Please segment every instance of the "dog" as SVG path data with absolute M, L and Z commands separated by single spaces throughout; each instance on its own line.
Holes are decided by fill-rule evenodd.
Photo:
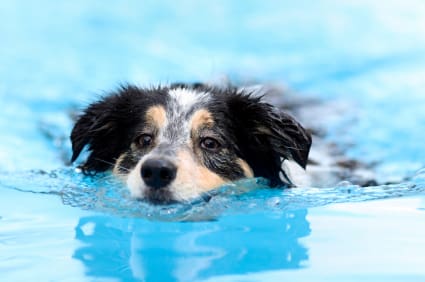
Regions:
M 88 106 L 78 118 L 71 133 L 72 153 L 71 163 L 75 161 L 87 145 L 88 157 L 80 167 L 84 173 L 94 173 L 110 170 L 125 182 L 134 198 L 160 204 L 190 201 L 226 183 L 245 178 L 260 177 L 266 179 L 271 187 L 291 187 L 295 186 L 291 178 L 289 169 L 283 162 L 288 160 L 305 170 L 312 141 L 311 134 L 291 115 L 264 101 L 262 95 L 258 95 L 257 91 L 232 86 L 218 87 L 199 83 L 191 84 L 178 83 L 167 86 L 160 86 L 153 88 L 142 88 L 130 85 L 123 86 L 96 102 Z

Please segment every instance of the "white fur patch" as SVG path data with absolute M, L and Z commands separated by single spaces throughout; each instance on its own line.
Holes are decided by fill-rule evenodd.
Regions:
M 191 107 L 197 103 L 202 102 L 206 102 L 208 101 L 210 97 L 210 93 L 206 92 L 200 92 L 195 90 L 182 88 L 176 88 L 178 89 L 173 89 L 169 91 L 169 94 L 177 103 L 182 109 L 184 111 L 188 110 Z
M 134 198 L 139 198 L 139 199 L 143 198 L 144 191 L 146 188 L 140 174 L 142 161 L 139 161 L 135 168 L 131 170 L 131 171 L 127 176 L 127 181 L 126 179 L 127 187 L 129 188 L 131 196 Z

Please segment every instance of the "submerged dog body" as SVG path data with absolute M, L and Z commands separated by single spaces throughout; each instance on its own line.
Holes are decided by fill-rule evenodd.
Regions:
M 305 169 L 311 144 L 311 136 L 294 118 L 267 103 L 249 91 L 232 87 L 216 88 L 200 84 L 188 85 L 183 83 L 151 89 L 144 89 L 132 86 L 126 86 L 95 103 L 90 105 L 79 118 L 71 134 L 73 153 L 72 160 L 74 162 L 87 144 L 89 153 L 88 158 L 82 166 L 83 170 L 98 172 L 110 169 L 124 180 L 134 197 L 157 203 L 167 203 L 192 199 L 227 182 L 249 177 L 262 177 L 268 179 L 271 186 L 291 186 L 292 184 L 282 165 L 282 160 L 292 160 Z

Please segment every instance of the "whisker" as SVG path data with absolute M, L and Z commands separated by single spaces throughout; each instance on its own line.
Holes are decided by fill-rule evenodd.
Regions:
M 116 162 L 114 165 L 118 167 L 118 168 L 123 170 L 127 172 L 128 172 L 132 171 L 130 169 L 120 165 L 116 165 Z M 119 159 L 115 158 L 113 159 L 116 161 Z
M 130 172 L 130 169 L 127 168 L 116 164 L 116 163 L 111 162 L 98 158 L 94 158 L 98 161 L 108 164 L 112 166 L 115 166 L 127 172 Z M 117 160 L 116 157 L 115 160 Z
M 99 158 L 95 158 L 96 160 L 110 165 L 115 165 L 115 163 L 110 162 Z

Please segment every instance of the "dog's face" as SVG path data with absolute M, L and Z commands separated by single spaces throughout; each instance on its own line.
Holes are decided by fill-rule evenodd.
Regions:
M 82 168 L 86 171 L 103 171 L 110 169 L 124 180 L 135 198 L 148 200 L 155 203 L 167 203 L 193 199 L 225 183 L 247 177 L 266 177 L 272 186 L 285 184 L 285 176 L 281 168 L 282 159 L 292 159 L 305 168 L 312 137 L 292 118 L 260 100 L 234 88 L 222 90 L 201 85 L 178 85 L 167 87 L 161 87 L 154 89 L 142 89 L 130 86 L 124 87 L 104 99 L 89 106 L 77 122 L 71 134 L 73 153 L 72 162 L 76 159 L 82 150 L 87 144 L 90 154 Z

